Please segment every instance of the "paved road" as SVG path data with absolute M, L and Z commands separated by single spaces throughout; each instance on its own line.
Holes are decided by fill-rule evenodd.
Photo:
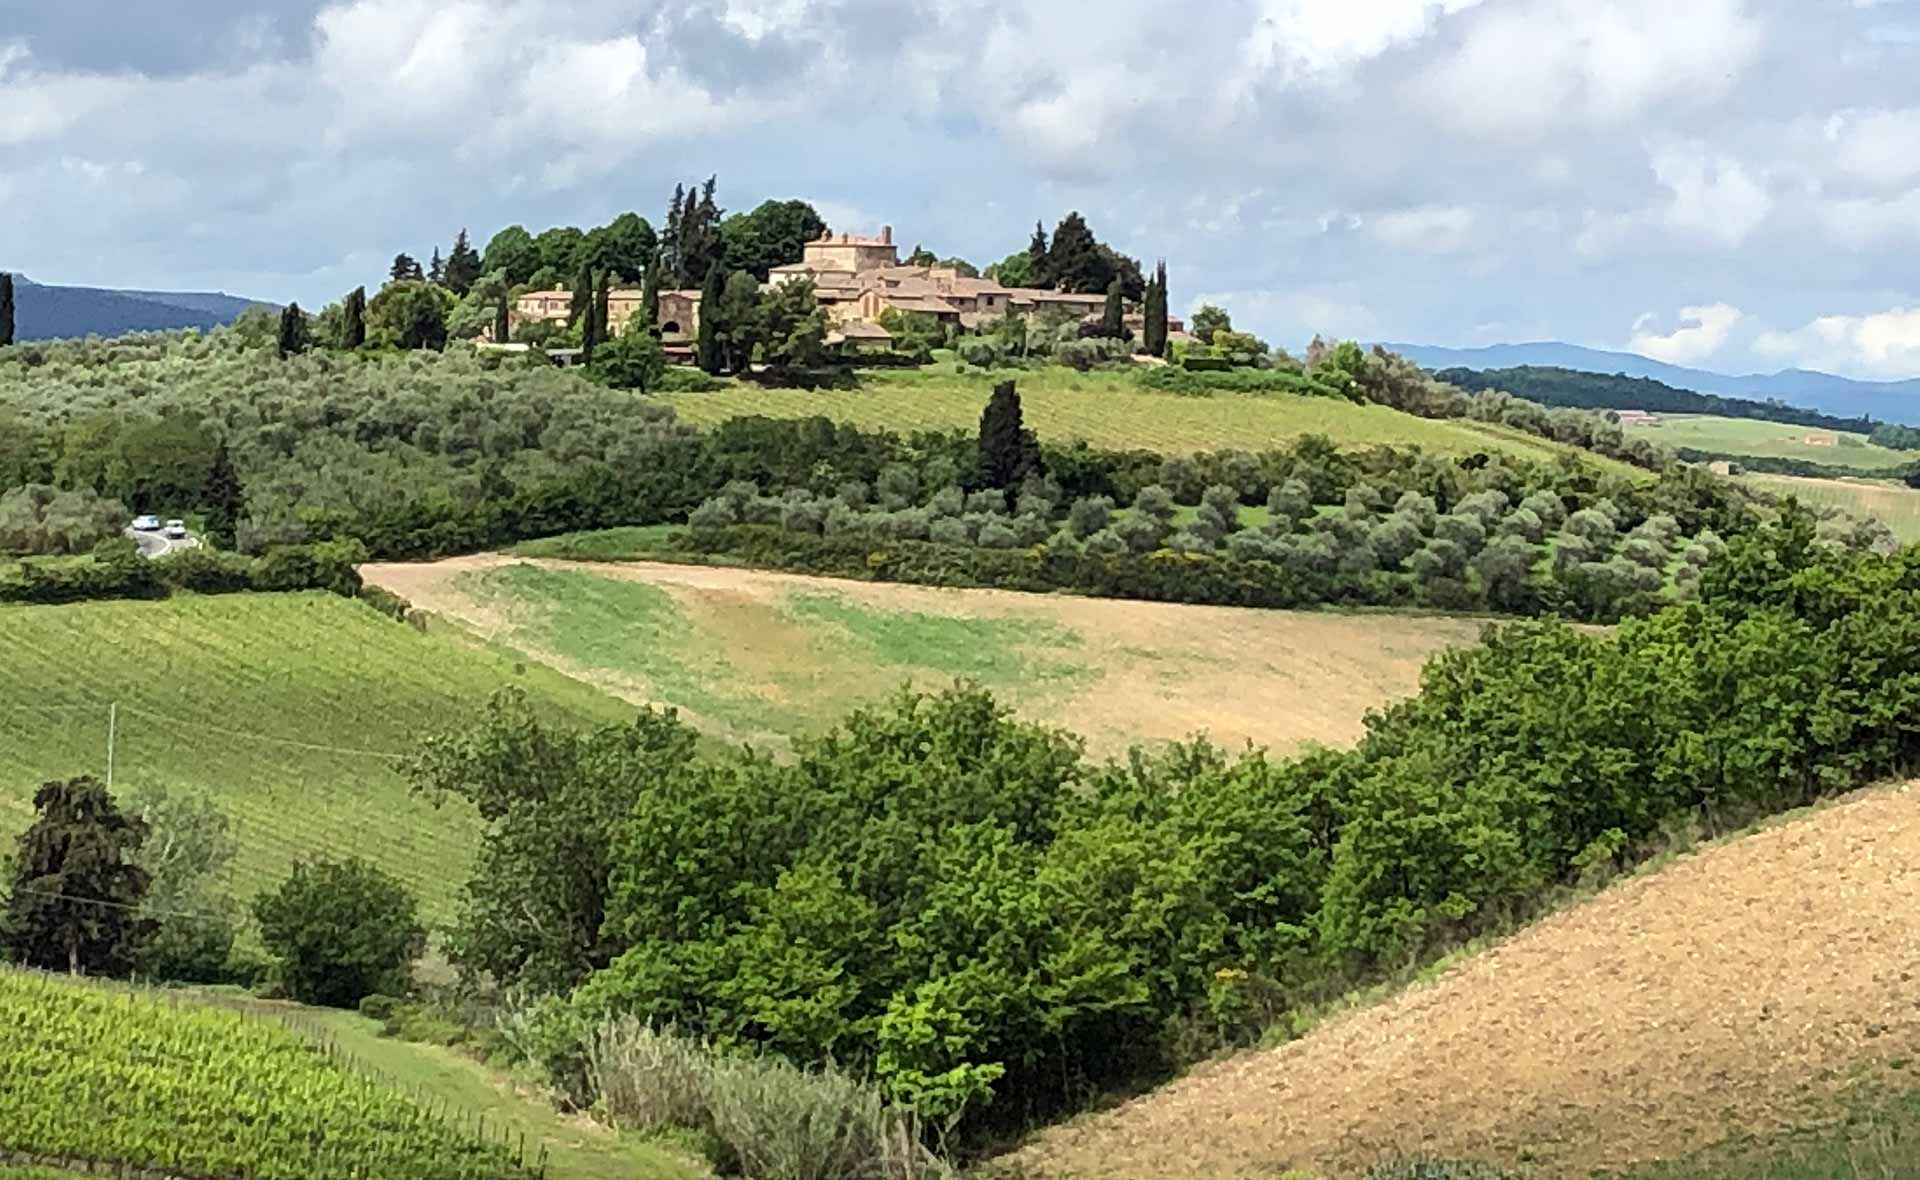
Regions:
M 160 531 L 144 532 L 127 528 L 126 535 L 133 539 L 141 555 L 149 559 L 158 558 L 176 550 L 197 547 L 200 543 L 198 539 L 190 536 L 184 539 L 177 540 L 169 539 Z

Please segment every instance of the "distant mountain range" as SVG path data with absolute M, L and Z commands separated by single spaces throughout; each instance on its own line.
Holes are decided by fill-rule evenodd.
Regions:
M 15 274 L 17 342 L 96 335 L 106 337 L 132 332 L 195 328 L 207 330 L 230 322 L 250 307 L 272 305 L 223 293 L 159 292 L 42 285 Z
M 1427 368 L 1503 369 L 1525 366 L 1542 366 L 1650 378 L 1678 388 L 1730 397 L 1778 401 L 1845 418 L 1869 417 L 1880 422 L 1920 423 L 1920 378 L 1892 381 L 1863 381 L 1811 370 L 1791 369 L 1770 374 L 1730 375 L 1665 363 L 1632 353 L 1600 350 L 1558 342 L 1536 342 L 1463 348 L 1396 343 L 1382 345 Z

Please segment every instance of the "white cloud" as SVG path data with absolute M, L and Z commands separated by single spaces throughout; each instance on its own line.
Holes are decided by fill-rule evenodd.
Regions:
M 1395 249 L 1438 255 L 1458 254 L 1472 244 L 1476 222 L 1473 210 L 1462 206 L 1426 205 L 1374 215 L 1363 220 L 1367 229 L 1375 239 Z
M 1461 134 L 1477 137 L 1532 140 L 1582 124 L 1618 125 L 1632 122 L 1657 103 L 1703 104 L 1729 92 L 1761 46 L 1761 32 L 1740 0 L 1691 0 L 1681 5 L 1662 0 L 1616 0 L 1600 5 L 1581 0 L 1539 0 L 1483 7 L 1463 21 L 1464 31 L 1457 50 L 1431 55 L 1409 83 L 1408 105 L 1418 118 L 1433 118 Z
M 1920 109 L 1909 108 L 1896 110 L 1849 110 L 1835 113 L 1828 118 L 1823 129 L 1824 140 L 1830 145 L 1832 162 L 1845 174 L 1876 186 L 1900 186 L 1920 175 Z
M 1391 47 L 1427 33 L 1440 18 L 1477 6 L 1483 0 L 1373 0 L 1359 4 L 1342 0 L 1256 0 L 1252 30 L 1246 41 L 1247 60 L 1257 67 L 1273 66 L 1289 77 L 1322 72 L 1377 55 Z
M 1833 315 L 1818 317 L 1796 331 L 1763 333 L 1754 344 L 1759 354 L 1801 367 L 1819 368 L 1872 377 L 1906 377 L 1920 371 L 1920 308 L 1897 307 L 1881 312 L 1857 316 Z
M 1655 152 L 1652 163 L 1657 180 L 1672 194 L 1662 216 L 1667 227 L 1683 237 L 1727 247 L 1738 246 L 1765 218 L 1773 203 L 1764 187 L 1736 159 L 1710 154 L 1698 147 L 1671 146 Z
M 1682 307 L 1677 318 L 1681 326 L 1663 335 L 1652 330 L 1656 317 L 1650 312 L 1636 321 L 1629 345 L 1630 350 L 1670 363 L 1693 364 L 1711 357 L 1725 345 L 1732 330 L 1744 317 L 1740 309 L 1724 303 Z

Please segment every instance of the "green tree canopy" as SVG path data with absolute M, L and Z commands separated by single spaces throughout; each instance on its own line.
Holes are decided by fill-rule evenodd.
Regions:
M 799 262 L 804 257 L 804 244 L 819 238 L 828 226 L 810 203 L 795 199 L 782 201 L 766 200 L 748 213 L 730 215 L 719 224 L 718 231 L 723 243 L 725 263 L 730 270 L 743 270 L 765 282 L 772 267 Z
M 482 274 L 482 256 L 471 244 L 467 229 L 463 227 L 458 232 L 445 261 L 442 271 L 442 282 L 457 295 L 464 297 Z
M 305 1003 L 349 1008 L 371 993 L 407 991 L 406 970 L 424 949 L 425 933 L 418 920 L 416 902 L 401 883 L 362 860 L 355 858 L 344 861 L 298 862 L 286 882 L 256 898 L 252 907 L 262 940 L 289 995 Z
M 1232 331 L 1231 318 L 1225 310 L 1213 304 L 1204 304 L 1192 315 L 1190 327 L 1193 335 L 1205 343 L 1211 345 L 1216 331 Z
M 207 798 L 148 783 L 132 793 L 126 809 L 148 826 L 148 835 L 135 860 L 149 875 L 150 885 L 140 914 L 153 928 L 139 955 L 139 971 L 147 977 L 184 982 L 215 983 L 224 981 L 234 936 L 235 903 L 219 887 L 239 848 L 226 815 Z
M 279 319 L 277 342 L 278 353 L 283 358 L 299 354 L 307 350 L 309 334 L 306 315 L 295 302 L 284 308 Z
M 447 321 L 457 302 L 451 292 L 435 284 L 415 280 L 391 282 L 382 288 L 369 303 L 366 317 L 370 339 L 376 346 L 410 350 L 444 348 L 447 341 Z
M 585 263 L 596 271 L 609 272 L 624 284 L 641 282 L 646 270 L 658 249 L 657 236 L 652 226 L 636 212 L 624 212 L 607 224 L 587 232 L 583 245 Z
M 483 254 L 482 269 L 483 273 L 502 272 L 510 285 L 526 284 L 542 264 L 541 252 L 530 233 L 523 227 L 516 224 L 501 229 L 488 241 Z
M 1039 469 L 1039 446 L 1032 432 L 1024 428 L 1021 404 L 1013 381 L 1005 381 L 997 384 L 982 415 L 978 439 L 978 478 L 983 488 L 1010 489 L 1017 487 L 1027 474 Z
M 102 785 L 89 777 L 44 783 L 34 795 L 35 819 L 19 839 L 2 937 L 13 960 L 40 969 L 120 976 L 129 971 L 151 926 L 137 915 L 150 887 L 150 876 L 135 860 L 148 833 L 145 823 L 122 812 Z

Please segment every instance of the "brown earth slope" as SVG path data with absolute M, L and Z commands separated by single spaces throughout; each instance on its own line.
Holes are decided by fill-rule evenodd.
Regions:
M 1015 1174 L 1045 1178 L 1278 1177 L 1291 1167 L 1311 1176 L 1350 1177 L 1384 1157 L 1415 1152 L 1533 1166 L 1530 1175 L 1570 1176 L 1690 1153 L 1733 1135 L 1786 1128 L 1832 1112 L 1845 1089 L 1879 1077 L 1910 1080 L 1920 1048 L 1920 792 L 1908 786 L 1869 793 L 1624 882 L 1389 1002 L 1349 1015 L 1283 1047 L 1222 1061 L 1124 1106 L 1049 1131 L 1004 1161 Z

